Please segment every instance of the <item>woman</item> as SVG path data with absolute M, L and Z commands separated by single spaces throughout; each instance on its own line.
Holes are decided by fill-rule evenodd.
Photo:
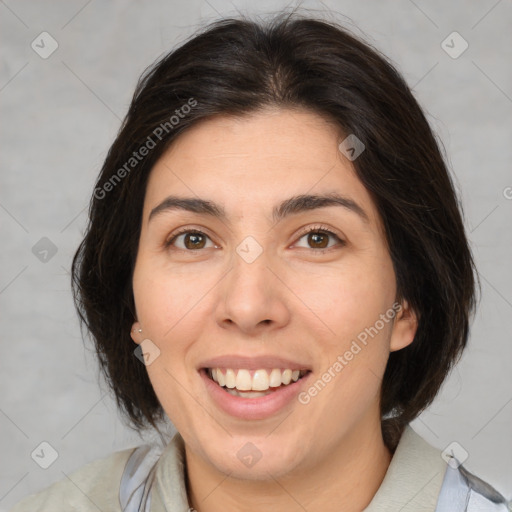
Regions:
M 14 512 L 32 510 L 199 511 L 305 510 L 312 511 L 507 511 L 507 501 L 492 487 L 467 471 L 458 459 L 427 444 L 408 424 L 430 404 L 465 347 L 475 302 L 474 266 L 452 182 L 430 127 L 403 79 L 383 56 L 336 24 L 294 15 L 279 15 L 267 24 L 232 18 L 215 23 L 158 62 L 140 80 L 128 113 L 101 171 L 91 202 L 89 227 L 72 263 L 77 310 L 95 342 L 101 367 L 122 409 L 135 429 L 159 428 L 168 418 L 179 431 L 167 445 L 142 445 L 92 463 L 14 508 Z

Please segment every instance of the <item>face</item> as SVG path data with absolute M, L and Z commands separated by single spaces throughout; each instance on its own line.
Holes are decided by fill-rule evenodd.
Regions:
M 306 111 L 272 110 L 239 119 L 221 116 L 201 122 L 180 136 L 152 169 L 146 191 L 141 232 L 133 282 L 137 319 L 131 337 L 149 353 L 146 369 L 163 409 L 185 440 L 188 454 L 211 468 L 240 478 L 259 479 L 305 471 L 347 449 L 357 450 L 354 440 L 380 434 L 379 391 L 389 352 L 405 347 L 413 340 L 417 323 L 406 302 L 397 307 L 395 276 L 380 218 L 371 197 L 357 177 L 351 163 L 337 147 L 341 141 L 334 127 L 318 116 Z M 219 366 L 227 381 L 229 368 L 241 374 L 235 384 L 242 389 L 249 374 L 249 386 L 272 387 L 265 397 L 250 398 L 243 389 L 236 398 L 212 381 L 204 369 Z M 186 203 L 164 202 L 169 197 L 207 201 L 210 207 L 184 208 Z M 340 197 L 340 202 L 290 200 L 299 195 Z M 285 386 L 287 370 L 307 370 L 307 374 Z M 267 368 L 268 383 L 263 372 L 254 371 Z

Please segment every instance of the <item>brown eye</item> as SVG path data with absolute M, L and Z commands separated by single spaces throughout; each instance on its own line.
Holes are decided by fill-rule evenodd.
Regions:
M 329 242 L 329 235 L 319 232 L 312 232 L 307 235 L 308 237 L 308 243 L 312 244 L 313 249 L 314 248 L 326 248 Z
M 188 233 L 184 235 L 184 244 L 186 248 L 191 249 L 200 249 L 204 247 L 205 243 L 205 237 L 202 235 L 195 233 Z
M 331 238 L 341 246 L 345 246 L 345 242 L 337 235 L 331 231 L 327 229 L 316 226 L 310 228 L 304 233 L 302 235 L 299 240 L 301 240 L 307 237 L 306 241 L 307 247 L 304 248 L 317 249 L 320 253 L 333 247 L 337 243 L 329 244 L 329 239 Z M 299 247 L 305 247 L 300 245 L 299 245 Z
M 172 238 L 166 243 L 166 247 L 171 246 L 175 246 L 179 249 L 190 251 L 195 250 L 204 249 L 209 238 L 206 234 L 200 231 L 192 230 L 187 230 L 179 233 Z M 177 241 L 181 241 L 182 245 L 176 244 Z

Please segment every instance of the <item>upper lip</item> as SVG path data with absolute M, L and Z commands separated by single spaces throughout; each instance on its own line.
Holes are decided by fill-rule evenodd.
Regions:
M 208 359 L 200 363 L 199 369 L 206 368 L 220 368 L 243 369 L 254 370 L 270 368 L 279 368 L 295 370 L 311 370 L 309 365 L 277 356 L 265 356 L 249 357 L 238 355 L 225 355 Z

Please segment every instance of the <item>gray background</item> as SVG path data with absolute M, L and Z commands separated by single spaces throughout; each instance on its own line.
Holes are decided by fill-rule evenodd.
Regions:
M 5 510 L 29 493 L 36 492 L 92 460 L 141 443 L 141 439 L 123 425 L 105 385 L 99 387 L 96 366 L 89 342 L 84 349 L 70 294 L 69 271 L 72 256 L 81 238 L 86 220 L 86 208 L 96 176 L 124 116 L 139 75 L 152 61 L 181 42 L 200 26 L 221 16 L 272 12 L 287 5 L 276 0 L 258 3 L 257 11 L 247 1 L 191 0 L 186 2 L 46 1 L 0 1 L 1 66 L 0 83 L 2 160 L 0 190 L 1 253 L 0 296 L 2 358 L 0 364 L 0 510 Z M 419 1 L 350 1 L 302 2 L 314 14 L 329 10 L 390 57 L 402 72 L 444 145 L 464 206 L 467 227 L 482 281 L 482 299 L 473 325 L 469 348 L 433 405 L 412 424 L 416 431 L 442 451 L 455 440 L 470 454 L 464 465 L 512 499 L 512 271 L 512 229 L 511 127 L 512 103 L 512 2 L 491 0 L 464 2 Z M 58 451 L 58 459 L 45 471 L 35 463 L 30 454 L 45 440 Z M 30 45 L 45 30 L 58 42 L 58 48 L 47 60 L 40 57 Z M 470 46 L 457 59 L 448 55 L 440 44 L 456 30 Z M 58 252 L 45 254 L 32 249 L 44 236 L 51 240 Z M 452 52 L 462 49 L 462 40 L 447 39 Z

